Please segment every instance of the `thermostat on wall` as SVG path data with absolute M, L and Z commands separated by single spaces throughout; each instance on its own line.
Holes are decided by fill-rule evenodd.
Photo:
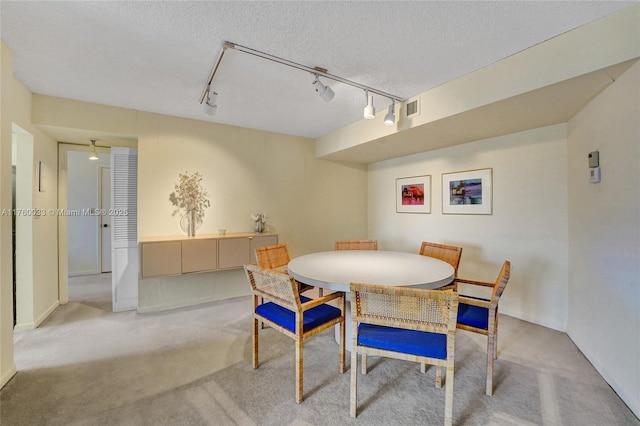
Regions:
M 601 178 L 601 174 L 600 167 L 593 167 L 595 168 L 590 168 L 590 180 L 589 178 L 590 183 L 599 183 Z

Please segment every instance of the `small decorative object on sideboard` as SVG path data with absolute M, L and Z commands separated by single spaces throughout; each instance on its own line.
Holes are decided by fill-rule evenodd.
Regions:
M 169 199 L 173 205 L 177 207 L 172 216 L 184 209 L 185 213 L 180 220 L 180 225 L 183 230 L 187 232 L 188 236 L 195 236 L 196 231 L 202 225 L 204 214 L 204 209 L 210 207 L 209 194 L 202 185 L 202 176 L 198 171 L 192 174 L 186 172 L 179 174 L 179 181 L 174 186 L 175 191 L 169 195 Z
M 253 213 L 251 217 L 255 223 L 254 224 L 254 230 L 256 233 L 260 233 L 264 232 L 266 223 L 266 221 L 268 217 L 266 213 L 258 212 L 257 213 Z

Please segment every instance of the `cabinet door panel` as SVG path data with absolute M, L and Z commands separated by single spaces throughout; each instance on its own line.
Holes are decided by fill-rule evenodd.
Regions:
M 217 269 L 217 239 L 203 239 L 201 240 L 196 240 L 182 241 L 182 273 L 211 271 Z
M 267 235 L 265 236 L 256 236 L 251 238 L 250 249 L 250 253 L 251 263 L 257 264 L 258 263 L 255 252 L 256 248 L 272 245 L 278 244 L 278 235 Z
M 221 269 L 237 268 L 241 267 L 246 263 L 252 263 L 250 256 L 250 239 L 246 237 L 240 238 L 225 238 L 219 240 L 218 253 L 218 268 Z
M 167 275 L 174 275 L 181 274 L 182 270 L 181 265 L 181 245 L 180 241 L 173 241 L 171 242 L 163 242 L 143 243 L 141 246 L 142 277 L 144 278 Z

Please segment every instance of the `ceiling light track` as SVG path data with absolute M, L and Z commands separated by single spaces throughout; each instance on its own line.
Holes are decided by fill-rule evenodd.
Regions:
M 365 91 L 369 97 L 369 92 L 389 99 L 394 103 L 397 102 L 403 103 L 406 99 L 338 76 L 328 73 L 326 69 L 318 67 L 313 68 L 244 46 L 234 43 L 228 41 L 224 41 L 221 51 L 211 73 L 200 99 L 200 104 L 203 104 L 209 97 L 212 83 L 219 68 L 223 57 L 227 49 L 232 49 L 275 62 L 307 72 L 315 76 L 313 84 L 316 90 L 323 100 L 329 102 L 333 97 L 333 91 L 328 87 L 323 85 L 318 79 L 320 77 L 333 80 Z M 328 88 L 330 92 L 324 90 Z

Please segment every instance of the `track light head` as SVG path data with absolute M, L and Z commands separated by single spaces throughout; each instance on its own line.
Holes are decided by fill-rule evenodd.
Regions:
M 388 107 L 388 111 L 384 118 L 384 124 L 388 126 L 393 126 L 395 123 L 394 104 L 392 100 L 392 102 Z
M 316 77 L 312 85 L 314 86 L 315 90 L 321 98 L 326 102 L 330 102 L 334 98 L 335 94 L 331 88 L 325 85 L 320 82 L 317 73 Z
M 375 118 L 375 108 L 373 105 L 373 97 L 372 95 L 368 95 L 368 91 L 365 91 L 365 92 L 367 99 L 367 105 L 365 106 L 363 115 L 365 119 L 371 119 Z
M 203 105 L 203 109 L 206 114 L 211 115 L 215 115 L 217 110 L 217 98 L 218 94 L 209 90 L 207 93 L 207 98 L 204 104 Z

